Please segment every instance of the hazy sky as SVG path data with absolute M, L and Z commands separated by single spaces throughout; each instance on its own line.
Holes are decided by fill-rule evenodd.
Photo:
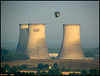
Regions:
M 80 24 L 80 33 L 81 43 L 83 47 L 95 47 L 99 46 L 99 1 L 64 1 L 1 1 L 1 42 L 4 43 L 18 43 L 19 35 L 19 24 L 37 23 L 44 23 L 46 27 L 46 39 L 47 45 L 49 44 L 61 46 L 63 34 L 63 24 Z M 60 16 L 59 19 L 57 19 L 54 17 L 54 13 L 55 11 L 59 11 L 60 12 Z

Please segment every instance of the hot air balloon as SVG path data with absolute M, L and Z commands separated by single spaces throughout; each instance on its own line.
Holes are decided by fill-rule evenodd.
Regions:
M 56 12 L 58 11 L 54 12 L 54 15 L 57 19 L 60 15 L 60 12 Z

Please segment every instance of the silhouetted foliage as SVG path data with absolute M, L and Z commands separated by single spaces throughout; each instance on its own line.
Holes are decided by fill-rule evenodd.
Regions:
M 6 64 L 2 67 L 7 70 L 9 69 L 9 65 L 7 64 Z
M 45 66 L 43 67 L 49 69 L 49 65 L 47 64 L 46 64 L 42 66 Z
M 9 71 L 11 75 L 12 74 L 13 74 L 17 72 L 17 70 L 16 66 L 12 66 L 14 67 L 11 67 Z
M 61 71 L 60 71 L 60 68 L 58 68 L 58 64 L 57 63 L 54 63 L 53 67 L 51 69 L 48 69 L 48 70 L 45 69 L 43 68 L 48 68 L 49 65 L 47 64 L 44 65 L 41 63 L 39 63 L 37 67 L 39 68 L 37 72 L 36 75 L 62 75 Z M 27 73 L 23 72 L 21 73 L 21 72 L 17 71 L 18 69 L 17 69 L 17 66 L 9 67 L 9 65 L 7 64 L 4 65 L 4 67 L 1 67 L 1 72 L 2 74 L 8 74 L 10 76 L 10 74 L 14 74 L 15 76 L 19 76 L 19 75 L 23 76 L 23 75 L 26 75 L 26 76 L 32 76 L 32 75 L 35 75 L 35 73 L 34 72 L 31 72 L 29 73 L 27 72 Z M 81 70 L 81 73 L 70 73 L 68 75 L 72 75 L 73 76 L 73 75 L 99 75 L 99 70 L 98 69 L 90 69 L 90 70 L 83 69 Z M 77 71 L 78 69 L 71 69 L 71 68 L 67 68 L 65 69 L 63 66 L 62 71 L 64 71 L 65 70 L 66 71 L 66 69 L 69 69 L 70 71 Z M 24 64 L 24 65 L 19 66 L 21 67 L 21 69 L 27 69 L 27 65 Z M 5 71 L 8 70 L 8 72 Z M 45 72 L 48 71 L 48 72 Z M 8 69 L 8 68 L 10 68 Z M 79 70 L 80 70 L 80 69 Z
M 79 75 L 80 76 L 80 74 L 78 73 L 70 73 L 67 75 L 78 76 Z
M 37 69 L 43 69 L 43 67 L 44 67 L 42 63 L 39 63 L 37 67 Z
M 98 75 L 99 74 L 99 70 L 97 69 L 90 69 L 89 72 L 90 75 Z
M 42 72 L 39 72 L 42 70 L 38 70 L 36 74 L 37 75 L 42 75 Z
M 17 73 L 16 71 L 14 75 L 17 76 L 22 75 L 22 73 L 18 71 Z
M 74 73 L 70 73 L 67 75 L 77 75 Z
M 44 64 L 44 65 L 41 63 L 39 63 L 37 67 L 37 69 L 49 69 L 49 65 L 48 64 Z
M 18 69 L 27 69 L 28 67 L 28 66 L 24 64 L 20 66 L 19 65 Z
M 86 52 L 84 53 L 85 57 L 94 57 L 95 55 L 91 52 L 87 51 L 89 52 Z
M 4 55 L 1 55 L 1 62 L 9 61 L 16 60 L 25 60 L 30 59 L 28 55 L 24 54 L 18 54 L 20 55 L 16 54 L 8 54 Z
M 99 55 L 99 47 L 95 48 L 82 48 L 83 51 L 85 56 L 88 57 L 94 57 L 95 55 Z
M 61 70 L 62 71 L 66 71 L 66 70 L 63 66 Z
M 42 75 L 48 75 L 48 73 L 46 72 L 42 72 Z
M 6 72 L 6 68 L 5 70 L 2 66 L 1 68 L 1 72 L 0 70 L 1 74 L 5 74 Z
M 84 69 L 81 71 L 81 75 L 87 75 L 87 71 L 88 70 Z
M 58 68 L 58 64 L 56 63 L 55 62 L 53 66 L 50 70 L 49 68 L 48 75 L 62 75 L 61 71 L 60 73 L 60 68 Z
M 59 69 L 55 68 L 53 68 L 48 71 L 48 75 L 62 75 L 62 74 Z
M 51 59 L 58 59 L 58 57 L 51 57 Z
M 31 76 L 36 74 L 34 72 L 30 72 L 29 75 L 31 75 Z
M 29 72 L 31 73 L 25 72 L 27 73 L 23 72 L 22 73 L 18 71 L 19 72 L 15 72 L 14 75 L 15 76 L 32 76 L 36 74 L 32 72 Z
M 48 75 L 48 73 L 43 70 L 38 70 L 36 74 L 37 75 Z
M 88 70 L 84 69 L 81 71 L 81 75 L 99 75 L 99 70 L 97 69 L 91 69 L 87 71 Z
M 36 67 L 32 67 L 34 68 L 28 68 L 34 70 L 36 71 Z
M 10 51 L 11 50 L 1 49 L 1 55 L 12 54 L 14 53 Z
M 7 76 L 12 76 L 9 74 L 7 74 Z
M 52 69 L 49 69 L 49 66 L 48 64 L 43 65 L 42 63 L 39 63 L 37 67 L 37 69 L 39 69 L 36 74 L 37 75 L 61 75 L 63 73 L 60 72 L 60 68 L 58 68 L 58 64 L 56 63 L 55 62 Z M 48 72 L 47 74 L 44 70 L 46 68 L 50 70 Z
M 56 63 L 54 63 L 53 67 L 56 68 L 58 68 L 58 64 Z

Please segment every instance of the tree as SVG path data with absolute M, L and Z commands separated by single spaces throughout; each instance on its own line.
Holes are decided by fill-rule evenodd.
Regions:
M 35 73 L 33 72 L 28 73 L 29 76 L 35 75 Z
M 37 75 L 47 75 L 49 74 L 44 71 L 38 70 L 36 74 Z
M 1 68 L 1 72 L 0 70 L 1 74 L 5 74 L 6 72 L 6 71 L 2 66 Z
M 39 69 L 36 74 L 37 75 L 42 75 L 42 74 Z
M 50 67 L 48 66 L 50 65 L 46 64 L 45 63 L 44 68 L 48 68 L 47 69 Z
M 90 69 L 89 72 L 90 75 L 98 75 L 99 74 L 99 70 L 97 69 Z
M 61 71 L 66 71 L 66 70 L 63 66 Z
M 37 67 L 37 69 L 43 69 L 43 64 L 41 63 L 39 63 Z
M 51 69 L 49 69 L 48 74 L 49 75 L 62 75 L 62 74 L 59 69 L 53 68 Z
M 60 73 L 60 68 L 58 68 L 58 64 L 56 63 L 54 63 L 53 68 L 49 69 L 48 74 L 49 75 L 62 75 L 61 71 Z
M 85 69 L 84 68 L 81 72 L 82 75 L 87 75 L 87 70 Z
M 33 67 L 33 70 L 36 71 L 36 67 Z
M 42 75 L 48 75 L 48 73 L 46 72 L 42 72 Z
M 66 68 L 66 71 L 72 71 L 72 69 L 70 68 Z
M 9 68 L 9 65 L 7 64 L 5 64 L 3 68 L 6 70 L 10 69 Z
M 58 68 L 58 64 L 56 63 L 54 63 L 53 67 L 56 68 Z
M 70 73 L 68 75 L 76 76 L 81 74 L 78 73 Z
M 24 54 L 13 54 L 15 53 L 11 54 L 13 53 L 9 54 L 1 55 L 1 62 L 9 61 L 14 60 L 25 60 L 30 59 L 28 55 Z
M 77 75 L 74 73 L 70 73 L 67 75 Z
M 17 69 L 16 66 L 12 66 L 14 67 L 10 68 L 10 70 L 9 70 L 11 74 L 12 74 L 16 73 Z
M 13 52 L 9 50 L 5 49 L 1 49 L 1 55 L 12 54 L 13 54 Z
M 30 59 L 28 55 L 24 54 L 15 54 L 15 60 L 25 60 Z
M 19 72 L 15 72 L 14 75 L 14 76 L 18 76 L 21 75 L 21 72 L 17 71 Z
M 87 53 L 86 51 L 84 55 L 86 56 L 84 57 L 94 57 L 94 56 L 93 52 L 92 52 L 87 51 Z
M 21 69 L 27 69 L 28 66 L 24 64 L 19 67 Z

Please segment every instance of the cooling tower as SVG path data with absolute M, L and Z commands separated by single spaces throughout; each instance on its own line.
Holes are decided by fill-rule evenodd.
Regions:
M 49 54 L 46 43 L 45 36 L 45 24 L 28 24 L 29 29 L 29 33 L 27 45 L 26 54 L 29 55 L 30 59 L 50 59 Z
M 60 52 L 58 58 L 61 59 L 84 59 L 84 55 L 81 47 L 80 34 L 80 25 L 78 24 L 63 24 L 63 38 L 61 47 Z
M 25 53 L 26 48 L 27 44 L 28 36 L 28 24 L 19 24 L 20 32 L 19 39 L 16 51 L 16 53 L 22 54 L 20 53 Z

